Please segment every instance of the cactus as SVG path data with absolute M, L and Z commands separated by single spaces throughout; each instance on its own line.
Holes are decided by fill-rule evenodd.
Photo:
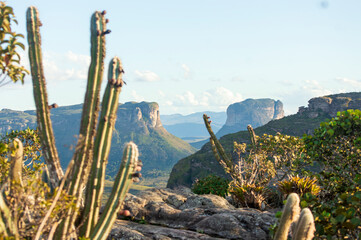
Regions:
M 131 184 L 134 180 L 138 178 L 139 174 L 135 173 L 136 167 L 139 166 L 138 159 L 138 155 L 139 155 L 137 147 L 133 142 L 129 143 L 124 151 L 120 169 L 117 174 L 113 188 L 110 196 L 107 202 L 103 212 L 97 224 L 91 234 L 90 239 L 105 239 L 109 233 L 119 211 L 122 203 L 125 198 L 125 196 L 129 189 Z
M 58 186 L 60 180 L 63 176 L 63 172 L 60 163 L 56 147 L 55 146 L 55 139 L 54 137 L 48 104 L 46 86 L 43 68 L 42 59 L 41 42 L 40 29 L 41 23 L 39 19 L 39 15 L 37 9 L 34 7 L 30 7 L 26 12 L 29 52 L 29 58 L 33 83 L 33 89 L 37 115 L 37 122 L 39 130 L 39 136 L 41 141 L 43 154 L 52 182 L 52 188 Z
M 101 204 L 101 197 L 103 192 L 105 177 L 105 171 L 107 160 L 109 153 L 112 135 L 112 130 L 113 132 L 116 116 L 116 112 L 118 108 L 118 98 L 123 82 L 122 77 L 123 69 L 119 58 L 116 57 L 110 62 L 108 72 L 108 83 L 104 95 L 102 103 L 102 109 L 100 117 L 100 120 L 95 139 L 94 157 L 91 168 L 90 177 L 90 181 L 88 181 L 86 192 L 87 199 L 83 213 L 84 216 L 87 216 L 85 224 L 83 225 L 82 232 L 87 238 L 91 230 L 97 222 Z
M 286 204 L 284 207 L 278 228 L 274 238 L 276 240 L 287 240 L 290 227 L 293 222 L 295 225 L 292 240 L 312 240 L 315 229 L 313 216 L 311 211 L 307 208 L 303 209 L 300 216 L 300 209 L 299 205 L 300 201 L 299 197 L 296 193 L 292 193 L 288 196 Z
M 105 239 L 109 232 L 127 192 L 132 182 L 141 175 L 136 173 L 138 162 L 138 149 L 134 143 L 130 143 L 126 147 L 119 172 L 116 178 L 112 192 L 105 209 L 99 220 L 99 209 L 101 205 L 101 197 L 104 188 L 105 170 L 110 148 L 111 139 L 116 117 L 116 111 L 118 107 L 118 99 L 123 83 L 122 77 L 123 69 L 119 58 L 115 57 L 110 61 L 107 87 L 103 97 L 100 121 L 96 132 L 99 107 L 99 94 L 103 75 L 105 52 L 105 35 L 111 32 L 106 27 L 105 11 L 95 12 L 91 18 L 91 62 L 88 74 L 88 82 L 84 102 L 78 144 L 72 160 L 65 176 L 61 170 L 50 120 L 50 114 L 47 99 L 46 87 L 42 64 L 39 29 L 41 25 L 36 7 L 30 7 L 27 12 L 27 24 L 30 62 L 34 88 L 34 96 L 36 104 L 38 123 L 46 164 L 50 166 L 48 177 L 50 178 L 54 189 L 59 186 L 62 177 L 60 189 L 64 188 L 69 195 L 75 197 L 74 208 L 68 209 L 66 216 L 59 224 L 52 227 L 52 232 L 54 239 L 65 239 L 82 237 L 94 239 Z M 85 209 L 81 210 L 81 203 L 83 196 L 83 190 L 87 182 L 87 188 L 85 198 Z M 39 227 L 36 238 L 39 239 L 43 228 Z M 46 218 L 42 222 L 41 226 L 45 226 Z M 58 196 L 55 196 L 54 205 Z M 49 217 L 51 211 L 45 216 Z M 79 236 L 77 231 L 80 227 Z
M 299 219 L 295 228 L 296 231 L 294 232 L 293 237 L 294 240 L 308 240 L 313 239 L 314 234 L 315 230 L 314 220 L 313 215 L 310 209 L 308 208 L 304 208 L 301 212 Z
M 280 220 L 280 224 L 278 229 L 275 235 L 275 240 L 287 240 L 288 232 L 293 221 L 294 222 L 298 217 L 300 212 L 300 208 L 299 206 L 300 200 L 297 194 L 296 193 L 292 193 L 288 196 L 286 204 L 284 207 L 281 219 Z
M 11 164 L 10 171 L 9 176 L 10 174 L 10 185 L 14 184 L 18 186 L 22 186 L 22 177 L 23 157 L 23 145 L 21 141 L 19 139 L 15 138 L 11 144 L 9 146 L 10 149 L 9 158 Z

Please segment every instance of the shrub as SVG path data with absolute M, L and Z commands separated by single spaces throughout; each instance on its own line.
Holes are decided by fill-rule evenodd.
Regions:
M 304 206 L 310 207 L 315 217 L 316 231 L 316 238 L 321 239 L 325 238 L 330 239 L 336 238 L 339 239 L 357 239 L 361 238 L 361 136 L 361 111 L 357 110 L 348 110 L 343 112 L 339 112 L 336 117 L 328 121 L 321 123 L 320 127 L 314 131 L 314 136 L 304 136 L 307 153 L 313 161 L 319 161 L 323 166 L 323 170 L 316 176 L 322 189 L 318 197 L 311 194 L 305 194 L 301 203 Z
M 192 192 L 196 193 L 197 194 L 214 194 L 222 197 L 226 197 L 227 194 L 228 196 L 228 192 L 229 180 L 226 179 L 218 176 L 212 175 L 208 176 L 200 179 L 195 182 L 192 187 Z

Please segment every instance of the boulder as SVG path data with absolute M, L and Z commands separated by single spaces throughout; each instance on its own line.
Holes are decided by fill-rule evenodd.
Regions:
M 197 195 L 192 193 L 189 188 L 182 187 L 174 190 L 170 189 L 152 189 L 143 191 L 137 196 L 130 194 L 127 195 L 123 208 L 130 211 L 135 220 L 145 221 L 148 224 L 140 224 L 130 221 L 118 220 L 114 226 L 110 236 L 114 239 L 269 239 L 269 228 L 276 220 L 273 213 L 269 212 L 246 208 L 236 208 L 230 204 L 227 200 L 219 196 L 209 194 L 205 195 Z

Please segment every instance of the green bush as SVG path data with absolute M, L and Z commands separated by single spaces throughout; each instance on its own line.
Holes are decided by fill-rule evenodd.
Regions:
M 197 194 L 214 194 L 219 196 L 224 197 L 228 194 L 229 180 L 226 179 L 218 176 L 213 175 L 209 175 L 209 176 L 196 180 L 192 187 L 192 192 L 196 193 Z
M 316 239 L 361 239 L 361 136 L 361 111 L 357 110 L 348 110 L 343 112 L 339 112 L 336 117 L 328 121 L 321 123 L 320 127 L 314 131 L 314 136 L 304 136 L 307 153 L 312 160 L 320 162 L 323 167 L 322 171 L 315 175 L 317 178 L 322 190 L 318 196 L 306 193 L 301 202 L 302 207 L 310 207 L 315 217 L 316 233 Z

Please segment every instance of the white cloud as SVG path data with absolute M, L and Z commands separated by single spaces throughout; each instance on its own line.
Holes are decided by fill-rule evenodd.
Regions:
M 334 92 L 320 84 L 318 81 L 312 80 L 306 80 L 304 86 L 303 84 L 302 89 L 310 93 L 312 97 L 313 96 L 322 96 L 331 94 Z
M 228 89 L 223 87 L 218 87 L 218 88 L 205 91 L 199 94 L 195 94 L 191 91 L 187 91 L 181 95 L 176 95 L 175 99 L 172 102 L 177 106 L 197 106 L 221 109 L 225 110 L 230 104 L 241 101 L 243 100 L 240 93 L 235 93 Z
M 68 51 L 65 55 L 68 59 L 74 63 L 78 63 L 77 64 L 89 66 L 91 61 L 91 57 L 87 55 L 76 54 L 71 51 Z
M 135 72 L 136 78 L 137 81 L 146 82 L 151 82 L 158 81 L 160 80 L 159 76 L 155 73 L 150 71 L 140 71 L 136 70 Z
M 352 87 L 356 87 L 361 88 L 361 81 L 359 80 L 350 79 L 346 78 L 342 78 L 338 77 L 340 78 L 336 78 L 337 81 L 343 84 L 351 85 Z
M 141 102 L 145 100 L 145 98 L 143 96 L 139 95 L 138 94 L 135 90 L 132 90 L 131 95 L 132 96 L 134 101 L 139 102 Z
M 190 76 L 190 68 L 185 64 L 181 64 L 181 66 L 184 71 L 184 76 L 185 78 L 189 78 Z
M 44 70 L 46 79 L 51 81 L 82 80 L 86 80 L 87 78 L 90 61 L 90 57 L 86 55 L 78 54 L 69 51 L 66 53 L 60 53 L 62 54 L 51 52 L 44 52 L 43 57 Z

